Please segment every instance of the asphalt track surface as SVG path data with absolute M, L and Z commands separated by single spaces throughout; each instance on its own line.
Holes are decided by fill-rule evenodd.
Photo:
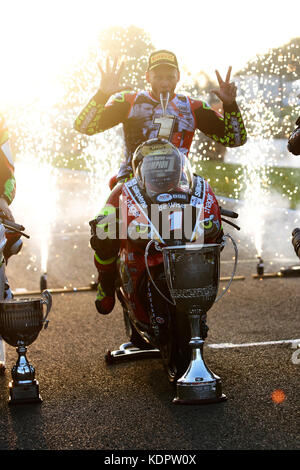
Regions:
M 8 406 L 8 386 L 11 368 L 16 360 L 16 351 L 7 345 L 7 371 L 0 379 L 0 450 L 87 450 L 124 451 L 126 456 L 135 450 L 154 451 L 178 451 L 185 453 L 208 450 L 299 450 L 300 399 L 299 392 L 300 354 L 291 340 L 300 339 L 299 310 L 300 301 L 299 278 L 265 278 L 261 280 L 252 277 L 256 272 L 255 250 L 252 243 L 230 229 L 239 244 L 239 262 L 236 275 L 245 277 L 233 282 L 229 291 L 208 313 L 209 332 L 204 352 L 207 365 L 221 377 L 223 390 L 227 397 L 226 402 L 213 405 L 191 406 L 179 406 L 172 403 L 177 391 L 169 384 L 159 358 L 146 359 L 108 366 L 104 361 L 105 351 L 117 349 L 126 339 L 119 303 L 108 317 L 100 317 L 94 309 L 94 291 L 54 293 L 49 326 L 28 349 L 28 358 L 35 367 L 43 403 L 39 405 Z M 75 198 L 69 198 L 70 186 L 63 192 L 64 216 L 53 225 L 47 271 L 48 289 L 90 286 L 95 274 L 89 242 L 89 233 L 86 221 L 91 217 L 84 203 L 80 212 L 68 211 Z M 34 233 L 33 226 L 26 224 L 26 212 L 16 204 L 15 214 L 17 221 L 24 224 L 32 239 L 24 241 L 22 253 L 11 259 L 7 270 L 12 288 L 17 293 L 21 287 L 30 292 L 39 290 L 40 275 L 39 260 L 40 255 L 38 235 Z M 297 263 L 291 247 L 286 247 L 285 237 L 277 230 L 272 237 L 282 241 L 284 256 L 276 257 L 271 247 L 266 252 L 266 272 L 275 272 L 282 265 Z M 230 275 L 232 268 L 232 250 L 230 245 L 223 251 L 221 277 Z M 221 281 L 221 290 L 226 283 Z

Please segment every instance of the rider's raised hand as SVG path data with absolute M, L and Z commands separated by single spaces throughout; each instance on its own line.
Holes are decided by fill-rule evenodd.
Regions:
M 105 94 L 110 96 L 113 94 L 123 90 L 128 90 L 132 87 L 125 87 L 120 85 L 121 76 L 124 70 L 125 65 L 123 61 L 118 67 L 118 60 L 119 59 L 115 58 L 112 64 L 111 61 L 107 56 L 106 63 L 106 71 L 99 62 L 98 67 L 101 73 L 101 77 L 100 90 Z
M 218 71 L 219 70 L 216 70 L 216 74 L 219 85 L 218 89 L 211 90 L 211 92 L 215 94 L 224 104 L 229 105 L 235 102 L 237 92 L 237 88 L 234 82 L 230 82 L 230 78 L 232 67 L 230 66 L 227 73 L 225 81 L 222 79 Z

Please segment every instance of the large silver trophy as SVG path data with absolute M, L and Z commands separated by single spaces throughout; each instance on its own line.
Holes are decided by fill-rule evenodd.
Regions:
M 197 404 L 214 403 L 226 400 L 226 396 L 222 392 L 221 379 L 210 370 L 205 363 L 203 356 L 204 336 L 203 332 L 207 313 L 216 300 L 218 291 L 220 275 L 220 253 L 222 244 L 205 244 L 203 245 L 186 245 L 163 248 L 164 263 L 166 277 L 171 296 L 180 314 L 188 316 L 191 329 L 191 338 L 190 342 L 191 352 L 191 360 L 188 368 L 184 374 L 177 382 L 177 395 L 173 401 L 177 404 Z
M 50 292 L 46 290 L 42 293 L 40 298 L 25 298 L 6 300 L 0 301 L 0 334 L 5 342 L 12 346 L 16 347 L 18 358 L 16 363 L 11 370 L 12 380 L 9 384 L 9 404 L 32 403 L 40 403 L 42 400 L 39 391 L 39 384 L 35 377 L 35 369 L 28 361 L 26 355 L 27 347 L 36 340 L 42 328 L 46 328 L 48 324 L 47 318 L 52 305 L 52 298 Z M 46 312 L 44 315 L 44 305 L 46 305 Z

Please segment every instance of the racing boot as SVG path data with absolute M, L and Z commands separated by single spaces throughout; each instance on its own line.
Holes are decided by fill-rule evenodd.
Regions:
M 102 264 L 100 270 L 98 264 L 100 259 L 95 257 L 95 263 L 98 269 L 99 276 L 98 277 L 97 295 L 96 297 L 95 304 L 97 311 L 101 314 L 106 315 L 110 313 L 113 309 L 115 305 L 115 291 L 116 269 L 116 261 L 114 257 L 113 261 L 109 264 Z

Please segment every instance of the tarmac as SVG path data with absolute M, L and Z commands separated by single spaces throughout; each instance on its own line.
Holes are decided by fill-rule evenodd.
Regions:
M 134 451 L 155 452 L 178 452 L 203 456 L 205 451 L 220 450 L 300 450 L 299 435 L 300 409 L 299 391 L 300 355 L 297 341 L 300 337 L 299 325 L 300 279 L 296 277 L 255 277 L 257 265 L 256 250 L 250 237 L 228 228 L 228 232 L 236 238 L 239 247 L 238 276 L 222 299 L 208 312 L 209 331 L 204 350 L 204 357 L 209 368 L 221 378 L 223 391 L 228 398 L 225 402 L 212 405 L 190 406 L 174 405 L 173 400 L 177 391 L 169 383 L 159 358 L 137 360 L 120 364 L 107 365 L 104 358 L 107 350 L 115 350 L 126 340 L 121 308 L 118 303 L 110 315 L 102 318 L 94 308 L 95 291 L 89 290 L 90 283 L 96 280 L 92 251 L 89 245 L 88 221 L 91 215 L 83 203 L 80 211 L 71 210 L 75 196 L 69 197 L 71 188 L 65 188 L 61 199 L 65 202 L 59 209 L 63 215 L 52 224 L 48 246 L 47 271 L 47 287 L 57 291 L 52 293 L 53 305 L 49 317 L 49 326 L 28 349 L 28 359 L 34 365 L 43 403 L 12 406 L 8 406 L 8 384 L 11 379 L 10 370 L 17 358 L 14 347 L 7 346 L 7 371 L 0 378 L 0 450 L 103 451 L 107 455 L 132 455 Z M 30 292 L 38 293 L 40 288 L 41 264 L 41 238 L 33 223 L 26 223 L 26 216 L 21 207 L 15 206 L 15 220 L 24 225 L 31 238 L 24 241 L 22 252 L 10 260 L 7 271 L 11 286 L 16 295 L 31 296 Z M 264 257 L 265 273 L 276 273 L 281 267 L 299 263 L 286 238 L 297 214 L 292 214 L 288 229 L 283 228 L 283 232 L 270 226 L 273 236 L 266 232 Z M 222 253 L 221 277 L 231 276 L 233 264 L 233 251 L 229 244 Z M 220 293 L 227 282 L 221 281 Z

